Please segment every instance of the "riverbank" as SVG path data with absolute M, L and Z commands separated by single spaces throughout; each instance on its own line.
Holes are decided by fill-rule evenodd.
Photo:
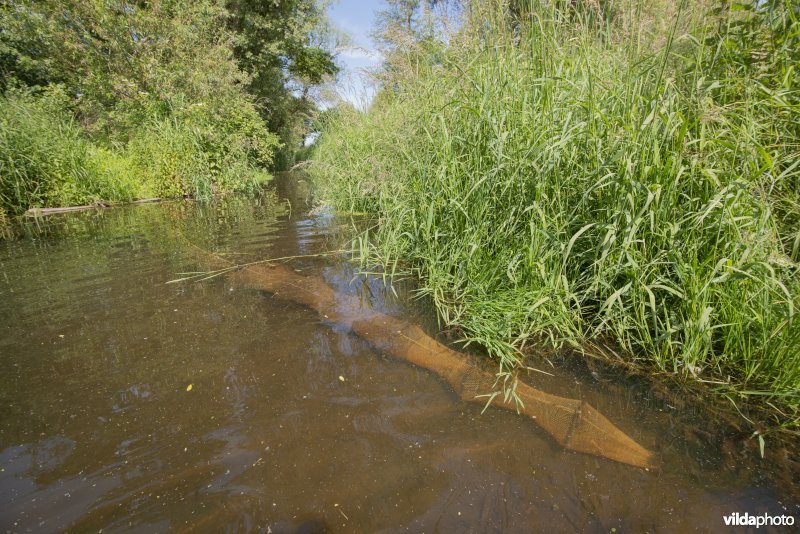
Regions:
M 69 100 L 60 87 L 53 87 L 37 92 L 10 92 L 0 98 L 0 207 L 7 215 L 21 214 L 31 208 L 52 208 L 107 203 L 116 204 L 156 197 L 176 197 L 209 198 L 216 193 L 252 192 L 272 177 L 260 164 L 270 161 L 271 153 L 278 145 L 278 140 L 265 129 L 255 111 L 249 108 L 250 132 L 244 132 L 241 125 L 226 129 L 224 124 L 214 122 L 213 130 L 202 131 L 198 127 L 212 118 L 189 109 L 175 110 L 173 118 L 162 120 L 147 120 L 122 144 L 94 138 L 71 117 Z M 261 159 L 256 158 L 248 146 L 261 140 Z
M 207 0 L 150 2 L 128 5 L 82 0 L 49 0 L 45 2 L 24 1 L 0 4 L 0 223 L 31 208 L 48 208 L 126 202 L 155 197 L 208 199 L 217 194 L 254 192 L 278 170 L 293 166 L 305 136 L 307 119 L 318 111 L 309 91 L 331 80 L 338 70 L 334 62 L 336 44 L 323 4 L 310 0 L 275 3 L 242 3 Z
M 493 7 L 477 14 L 446 44 L 418 42 L 391 55 L 385 88 L 367 113 L 340 107 L 325 123 L 311 170 L 323 199 L 341 210 L 372 213 L 381 223 L 362 238 L 363 260 L 393 273 L 406 272 L 419 277 L 445 325 L 460 329 L 466 342 L 483 345 L 506 373 L 518 367 L 524 355 L 564 347 L 606 347 L 599 352 L 632 368 L 694 381 L 736 403 L 755 404 L 766 419 L 755 424 L 795 432 L 800 428 L 800 296 L 798 235 L 800 176 L 797 166 L 800 131 L 797 121 L 798 81 L 779 74 L 798 60 L 792 30 L 798 22 L 779 5 L 770 3 L 762 10 L 722 13 L 681 10 L 664 15 L 665 26 L 635 24 L 621 16 L 599 26 L 579 13 L 539 12 L 514 17 Z

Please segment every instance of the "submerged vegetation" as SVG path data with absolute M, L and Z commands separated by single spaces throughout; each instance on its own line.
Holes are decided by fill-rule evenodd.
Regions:
M 244 0 L 155 1 L 121 0 L 19 0 L 0 4 L 0 220 L 35 206 L 58 206 L 158 196 L 190 196 L 204 199 L 216 193 L 254 190 L 277 165 L 291 163 L 302 140 L 306 116 L 315 107 L 307 92 L 336 73 L 332 54 L 331 33 L 325 22 L 323 6 L 314 0 L 295 0 L 273 3 Z
M 516 368 L 529 348 L 570 346 L 703 382 L 737 402 L 746 398 L 774 417 L 757 422 L 797 431 L 800 418 L 800 81 L 796 70 L 800 53 L 800 9 L 790 1 L 681 3 L 625 1 L 593 2 L 492 1 L 463 3 L 458 28 L 443 37 L 429 3 L 392 2 L 384 35 L 388 44 L 379 95 L 367 113 L 343 107 L 327 113 L 312 169 L 323 199 L 344 210 L 372 213 L 380 223 L 364 239 L 365 261 L 379 262 L 388 271 L 418 274 L 445 323 L 462 329 L 465 341 L 482 344 L 507 372 Z

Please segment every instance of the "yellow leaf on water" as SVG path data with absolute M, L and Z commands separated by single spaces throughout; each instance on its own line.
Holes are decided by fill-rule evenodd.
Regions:
M 186 387 L 186 390 L 187 392 L 192 390 L 193 386 L 194 385 L 190 384 Z

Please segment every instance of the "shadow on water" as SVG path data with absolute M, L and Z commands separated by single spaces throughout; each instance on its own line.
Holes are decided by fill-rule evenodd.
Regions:
M 512 414 L 459 402 L 442 380 L 422 369 L 380 354 L 345 328 L 327 323 L 311 310 L 262 292 L 239 290 L 222 276 L 199 283 L 165 285 L 180 273 L 199 269 L 185 238 L 236 261 L 316 253 L 339 248 L 351 224 L 328 215 L 308 216 L 304 184 L 285 180 L 259 199 L 229 199 L 210 204 L 178 202 L 72 214 L 30 222 L 17 229 L 17 238 L 0 242 L 0 527 L 4 530 L 260 531 L 293 532 L 402 530 L 425 531 L 529 531 L 550 527 L 557 531 L 724 531 L 723 516 L 733 513 L 798 515 L 794 472 L 781 484 L 757 457 L 726 454 L 702 435 L 709 430 L 702 413 L 687 413 L 642 385 L 573 359 L 525 379 L 551 393 L 587 400 L 637 441 L 659 453 L 660 469 L 648 471 L 561 449 L 531 422 Z M 288 263 L 292 269 L 324 278 L 336 291 L 362 295 L 367 306 L 423 324 L 435 334 L 435 321 L 424 304 L 408 302 L 406 286 L 393 299 L 377 278 L 358 277 L 353 265 L 337 257 L 308 257 Z

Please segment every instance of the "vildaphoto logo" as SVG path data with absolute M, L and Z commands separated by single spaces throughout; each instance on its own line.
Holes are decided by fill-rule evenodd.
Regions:
M 790 515 L 780 515 L 772 516 L 766 513 L 762 515 L 752 515 L 748 513 L 741 514 L 737 512 L 723 517 L 726 526 L 754 526 L 758 528 L 762 526 L 792 526 L 796 523 L 794 517 Z

